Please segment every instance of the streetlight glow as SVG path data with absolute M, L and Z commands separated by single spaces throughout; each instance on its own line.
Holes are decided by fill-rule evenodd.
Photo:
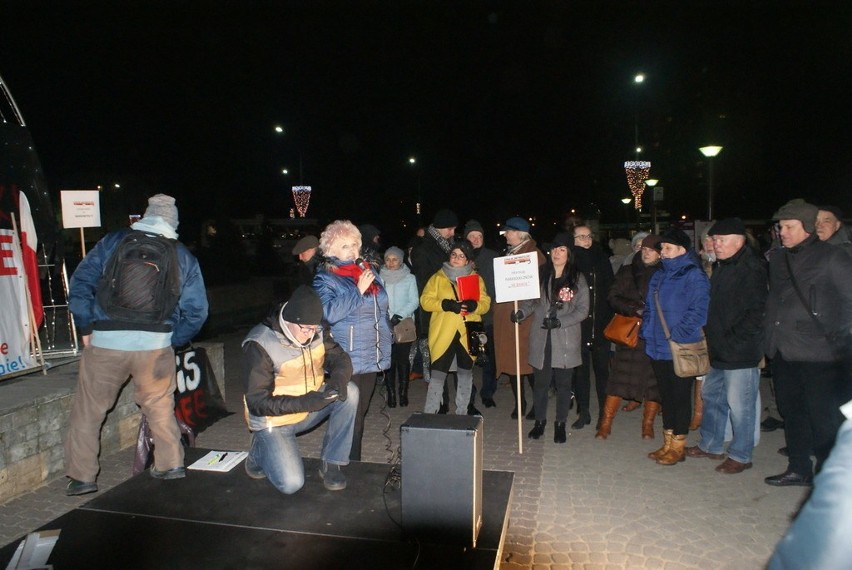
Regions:
M 625 205 L 629 205 L 632 200 L 633 199 L 629 197 L 625 197 L 621 199 L 621 202 Z
M 414 164 L 416 163 L 416 158 L 412 156 L 413 157 L 409 157 L 408 162 L 413 165 Z
M 287 168 L 283 168 L 281 171 L 283 175 L 288 175 L 289 173 L 288 169 Z
M 280 134 L 284 132 L 284 128 L 280 125 L 276 125 L 274 128 L 275 132 Z
M 648 178 L 645 182 L 646 185 L 652 187 L 656 186 L 660 180 L 651 178 L 649 180 Z
M 638 73 L 634 78 L 634 82 L 636 83 L 640 83 L 644 82 L 645 76 L 643 73 Z
M 700 147 L 699 150 L 705 157 L 712 158 L 716 156 L 720 153 L 723 148 L 722 146 L 717 146 L 712 145 L 708 146 Z

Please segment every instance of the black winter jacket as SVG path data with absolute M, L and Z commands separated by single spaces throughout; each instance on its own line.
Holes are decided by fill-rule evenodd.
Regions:
M 710 299 L 707 321 L 705 328 L 710 354 L 711 365 L 716 369 L 731 370 L 756 367 L 762 357 L 763 328 L 762 323 L 768 289 L 768 279 L 766 265 L 763 259 L 745 243 L 742 248 L 729 259 L 716 261 L 710 282 Z

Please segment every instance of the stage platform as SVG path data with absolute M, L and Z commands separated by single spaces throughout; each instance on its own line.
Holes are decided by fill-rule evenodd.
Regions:
M 248 569 L 252 568 L 347 569 L 360 568 L 383 569 L 475 569 L 498 568 L 508 525 L 514 474 L 506 471 L 483 471 L 483 523 L 475 549 L 409 537 L 400 528 L 400 490 L 385 485 L 390 465 L 354 462 L 344 469 L 349 483 L 345 491 L 327 492 L 317 474 L 319 460 L 305 458 L 306 484 L 298 493 L 286 497 L 264 480 L 252 480 L 245 474 L 242 462 L 228 473 L 189 471 L 185 479 L 170 481 L 153 480 L 147 472 L 132 478 L 40 528 L 62 530 L 48 562 L 57 570 L 84 568 L 158 569 L 165 568 Z M 5 568 L 20 541 L 15 541 L 0 550 L 0 568 Z M 187 450 L 187 466 L 210 450 L 195 448 Z

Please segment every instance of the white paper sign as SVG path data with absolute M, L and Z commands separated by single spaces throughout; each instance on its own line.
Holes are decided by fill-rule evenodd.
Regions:
M 496 302 L 518 301 L 529 299 L 536 299 L 540 297 L 538 257 L 536 252 L 495 258 L 493 262 L 496 298 Z
M 101 220 L 99 202 L 100 196 L 100 192 L 96 190 L 63 190 L 61 193 L 61 200 L 63 227 L 66 229 L 73 228 L 101 227 Z

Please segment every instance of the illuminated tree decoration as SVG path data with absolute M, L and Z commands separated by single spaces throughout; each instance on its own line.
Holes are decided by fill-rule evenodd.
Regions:
M 641 210 L 641 201 L 642 195 L 645 189 L 645 181 L 649 178 L 649 174 L 651 165 L 650 161 L 627 161 L 624 164 L 628 185 L 633 196 L 636 210 Z
M 304 218 L 308 209 L 311 195 L 311 186 L 293 186 L 292 191 L 295 205 L 301 217 Z

